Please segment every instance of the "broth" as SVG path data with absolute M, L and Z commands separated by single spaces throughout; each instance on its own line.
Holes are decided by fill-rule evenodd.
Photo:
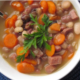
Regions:
M 9 2 L 7 0 L 0 9 L 0 11 L 5 12 L 7 12 L 9 16 L 10 15 L 11 15 L 12 12 L 13 14 L 14 9 L 11 7 Z M 0 50 L 1 55 L 5 54 L 8 58 L 4 58 L 12 67 L 16 69 L 17 62 L 16 64 L 16 62 L 11 60 L 9 57 L 9 55 L 10 55 L 12 51 L 8 52 L 10 53 L 5 53 L 1 50 L 3 49 Z M 0 39 L 2 42 L 3 38 L 2 40 L 3 34 L 5 34 L 4 31 L 5 27 L 5 23 L 4 25 L 5 21 L 4 19 L 0 17 L 0 24 L 1 22 L 0 27 L 0 31 L 1 29 L 0 34 Z M 56 70 L 53 72 L 60 70 L 61 69 L 68 64 L 70 60 L 67 60 L 68 55 L 67 55 L 63 62 L 61 63 L 63 64 L 58 65 Z M 46 73 L 45 72 L 42 68 L 41 72 L 42 76 L 43 74 L 46 75 Z M 76 45 L 78 49 L 79 37 L 76 41 L 77 42 Z M 34 72 L 35 73 L 30 75 L 41 75 Z M 79 21 L 80 20 L 75 20 L 74 24 Z M 75 52 L 76 54 L 76 50 L 77 50 L 76 48 Z M 71 10 L 73 7 L 70 9 Z M 4 7 L 4 5 L 5 5 L 5 6 Z M 69 54 L 69 53 L 68 52 L 68 54 Z

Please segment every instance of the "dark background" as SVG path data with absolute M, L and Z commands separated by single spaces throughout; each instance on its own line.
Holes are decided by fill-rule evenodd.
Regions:
M 61 79 L 59 80 L 80 80 L 80 60 L 79 62 L 75 68 L 67 75 Z M 0 72 L 0 80 L 12 80 L 6 77 L 2 74 Z M 80 3 L 80 0 L 79 1 Z M 64 73 L 65 73 L 65 72 L 64 71 Z

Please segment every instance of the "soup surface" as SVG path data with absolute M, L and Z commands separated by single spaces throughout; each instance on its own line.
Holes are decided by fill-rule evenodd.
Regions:
M 4 2 L 3 6 L 0 9 L 0 10 L 3 14 L 1 18 L 0 16 L 0 38 L 0 44 L 1 52 L 0 52 L 2 56 L 9 64 L 20 72 L 23 73 L 41 74 L 45 74 L 47 73 L 49 74 L 56 71 L 60 69 L 65 65 L 72 59 L 75 54 L 75 53 L 78 48 L 79 37 L 80 31 L 80 25 L 79 18 L 74 7 L 72 6 L 71 2 L 67 1 L 47 1 L 41 0 L 43 1 L 36 1 L 33 0 L 29 1 L 14 1 L 12 2 L 8 1 Z M 4 15 L 6 14 L 8 17 L 5 19 Z

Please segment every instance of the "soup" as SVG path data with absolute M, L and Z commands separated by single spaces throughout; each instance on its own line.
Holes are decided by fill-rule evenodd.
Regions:
M 1 54 L 2 56 L 9 64 L 20 72 L 24 73 L 43 74 L 47 73 L 48 74 L 54 72 L 59 69 L 68 62 L 72 59 L 78 47 L 79 38 L 80 30 L 79 32 L 80 26 L 79 18 L 78 16 L 75 9 L 69 1 L 37 1 L 37 2 L 32 0 L 30 1 L 16 1 L 12 2 L 8 1 L 3 4 L 4 6 L 1 7 L 0 11 L 4 12 L 6 11 L 8 15 L 8 16 L 6 19 L 0 18 L 1 28 L 0 38 L 1 42 L 0 44 L 1 50 Z

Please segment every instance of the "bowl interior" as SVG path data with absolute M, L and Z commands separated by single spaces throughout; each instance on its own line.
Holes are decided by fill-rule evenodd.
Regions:
M 79 55 L 80 57 L 79 53 L 80 55 L 79 51 L 80 53 L 80 44 L 78 48 L 78 49 L 75 55 L 71 61 L 64 67 L 61 68 L 63 69 L 58 70 L 58 71 L 53 73 L 46 76 L 47 75 L 41 76 L 42 75 L 38 76 L 33 76 L 25 74 L 20 73 L 15 69 L 10 66 L 1 56 L 0 54 L 0 71 L 6 76 L 14 80 L 24 80 L 22 79 L 27 80 L 25 79 L 33 80 L 34 77 L 35 80 L 39 79 L 37 80 L 41 80 L 42 78 L 42 80 L 46 79 L 49 80 L 50 77 L 51 80 L 55 79 L 53 80 L 57 80 L 61 78 L 71 71 L 76 65 L 78 62 L 80 58 Z M 80 18 L 80 12 L 79 9 L 80 11 L 80 6 L 77 0 L 70 0 L 74 6 Z

